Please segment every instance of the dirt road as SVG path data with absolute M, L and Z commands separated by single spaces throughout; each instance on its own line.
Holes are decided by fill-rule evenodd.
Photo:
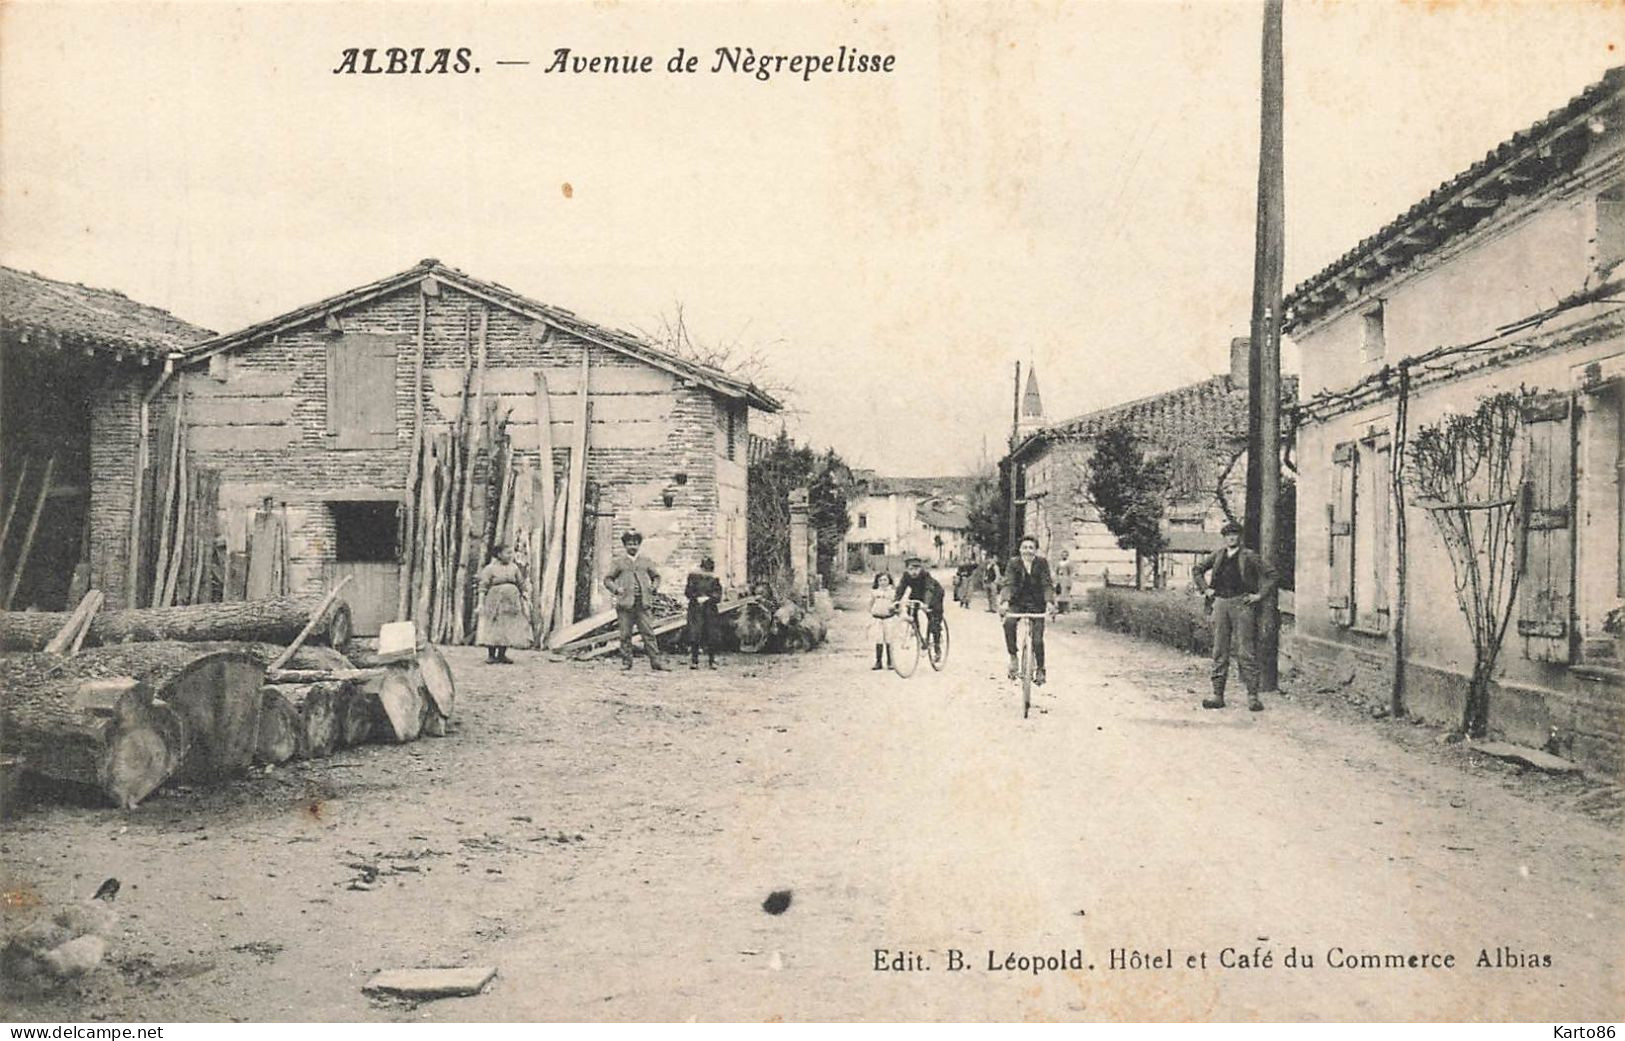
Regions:
M 992 614 L 949 607 L 956 638 L 946 673 L 872 673 L 859 613 L 838 613 L 827 648 L 802 657 L 729 658 L 717 673 L 552 664 L 526 653 L 514 668 L 483 667 L 479 649 L 455 651 L 461 719 L 453 736 L 398 748 L 370 747 L 256 776 L 220 791 L 165 794 L 133 812 L 36 808 L 7 823 L 0 854 L 10 904 L 85 897 L 108 875 L 123 880 L 111 963 L 79 984 L 44 994 L 13 987 L 5 1018 L 22 1020 L 1075 1019 L 1508 1019 L 1574 1022 L 1625 1017 L 1620 827 L 1570 806 L 1595 786 L 1512 774 L 1463 752 L 1385 733 L 1404 724 L 1352 721 L 1282 700 L 1262 714 L 1197 709 L 1201 661 L 1087 628 L 1053 634 L 1044 712 L 1022 721 Z M 500 972 L 482 996 L 415 1005 L 368 999 L 359 988 L 382 967 L 490 963 Z M 1058 957 L 1054 971 L 1007 971 L 1007 955 Z M 1428 967 L 1359 967 L 1364 956 L 1422 957 Z M 788 889 L 785 913 L 766 914 L 763 899 Z M 901 953 L 915 971 L 876 971 Z

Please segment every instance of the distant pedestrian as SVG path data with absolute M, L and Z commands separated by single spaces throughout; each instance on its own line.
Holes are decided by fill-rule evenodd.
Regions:
M 493 559 L 482 568 L 478 580 L 480 603 L 477 618 L 476 642 L 487 648 L 487 664 L 512 664 L 506 652 L 509 647 L 528 648 L 532 640 L 532 629 L 523 598 L 524 578 L 522 569 L 512 561 L 511 549 L 500 544 L 493 550 Z
M 658 570 L 652 562 L 640 555 L 643 538 L 639 532 L 632 529 L 622 536 L 624 553 L 616 558 L 606 570 L 603 580 L 604 587 L 616 597 L 615 606 L 624 668 L 630 670 L 633 666 L 632 640 L 634 628 L 642 635 L 645 652 L 653 670 L 662 671 L 666 668 L 660 656 L 657 638 L 653 632 L 650 614 L 659 582 Z
M 990 556 L 985 562 L 982 572 L 982 582 L 987 601 L 987 611 L 992 612 L 997 611 L 998 590 L 1001 578 L 1000 569 L 996 560 Z
M 700 567 L 688 575 L 685 592 L 688 603 L 686 637 L 689 647 L 691 669 L 697 669 L 700 651 L 704 648 L 709 668 L 716 668 L 714 648 L 717 627 L 718 609 L 723 593 L 721 581 L 714 572 L 715 566 L 713 559 L 707 556 L 700 563 Z
M 1192 577 L 1197 588 L 1213 606 L 1212 695 L 1202 701 L 1203 708 L 1220 709 L 1225 708 L 1225 692 L 1231 656 L 1235 656 L 1239 675 L 1247 688 L 1250 711 L 1261 711 L 1264 707 L 1259 696 L 1259 674 L 1256 653 L 1256 604 L 1276 594 L 1276 574 L 1267 561 L 1254 551 L 1242 546 L 1242 525 L 1230 521 L 1221 530 L 1226 545 L 1194 566 Z M 1206 579 L 1211 571 L 1211 585 Z
M 894 582 L 889 572 L 879 572 L 873 580 L 870 608 L 871 621 L 868 627 L 868 634 L 875 647 L 875 662 L 871 671 L 891 667 L 890 634 L 888 620 L 896 614 Z

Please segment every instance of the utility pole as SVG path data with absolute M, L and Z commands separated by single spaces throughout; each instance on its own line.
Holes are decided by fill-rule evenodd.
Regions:
M 1021 394 L 1021 366 L 1018 359 L 1014 364 L 1014 375 L 1012 424 L 1009 439 L 1009 450 L 1006 455 L 1006 476 L 1008 483 L 1008 501 L 1005 545 L 1002 549 L 1001 556 L 1007 558 L 1014 553 L 1014 542 L 1016 538 L 1017 482 L 1016 464 L 1014 453 L 1017 443 L 1020 416 Z
M 1279 533 L 1281 400 L 1280 359 L 1281 295 L 1284 232 L 1282 0 L 1265 0 L 1262 36 L 1261 117 L 1254 282 L 1252 303 L 1249 387 L 1250 392 L 1246 534 L 1266 560 L 1279 571 L 1280 559 Z M 1276 600 L 1260 603 L 1258 622 L 1258 659 L 1261 690 L 1274 693 L 1278 687 L 1279 614 Z

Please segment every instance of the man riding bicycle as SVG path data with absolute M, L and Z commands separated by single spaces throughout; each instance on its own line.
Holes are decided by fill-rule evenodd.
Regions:
M 1038 555 L 1038 539 L 1028 534 L 1020 539 L 1018 555 L 1010 560 L 1000 592 L 999 612 L 1002 619 L 1009 662 L 1008 677 L 1017 678 L 1019 667 L 1017 637 L 1019 620 L 1010 614 L 1045 615 L 1052 617 L 1056 611 L 1056 594 L 1047 560 Z M 1030 618 L 1035 671 L 1032 682 L 1042 686 L 1046 679 L 1044 633 L 1046 618 Z
M 944 590 L 940 583 L 925 570 L 922 558 L 915 556 L 907 558 L 905 575 L 898 585 L 893 601 L 901 601 L 905 596 L 925 605 L 928 616 L 928 628 L 927 637 L 930 647 L 940 647 L 940 637 L 945 595 Z

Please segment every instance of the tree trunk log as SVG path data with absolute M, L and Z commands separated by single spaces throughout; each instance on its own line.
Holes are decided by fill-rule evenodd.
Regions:
M 294 757 L 299 748 L 300 714 L 277 686 L 266 685 L 261 691 L 261 710 L 256 742 L 255 761 L 262 764 L 280 764 Z
M 415 740 L 420 737 L 426 697 L 421 677 L 415 666 L 388 668 L 383 676 L 364 682 L 361 687 L 373 711 L 373 738 L 384 742 L 403 743 Z
M 771 633 L 772 617 L 765 607 L 755 603 L 746 605 L 738 611 L 727 617 L 733 628 L 741 653 L 756 653 L 762 650 Z
M 156 642 L 90 649 L 69 660 L 40 654 L 16 655 L 0 658 L 0 689 L 8 700 L 23 697 L 43 679 L 100 679 L 112 676 L 132 676 L 156 698 L 165 702 L 186 721 L 190 742 L 185 761 L 176 772 L 176 779 L 205 780 L 235 772 L 250 765 L 255 749 L 264 668 L 251 656 L 239 650 L 205 647 L 179 642 Z
M 343 682 L 334 697 L 334 714 L 337 724 L 338 744 L 343 747 L 354 747 L 372 740 L 374 728 L 372 701 L 356 683 Z
M 85 642 L 89 647 L 165 641 L 261 641 L 285 645 L 299 634 L 319 600 L 315 598 L 279 598 L 188 606 L 104 611 L 93 617 Z M 0 612 L 0 651 L 42 650 L 71 617 L 69 612 L 5 612 Z M 343 601 L 334 602 L 310 639 L 343 649 L 351 635 L 350 610 Z
M 38 678 L 26 683 L 16 682 L 21 672 L 14 667 L 0 686 L 0 748 L 21 758 L 23 769 L 49 779 L 98 789 L 116 806 L 131 809 L 177 771 L 188 754 L 187 729 L 180 717 L 165 703 L 151 699 L 151 687 L 128 677 L 122 683 L 76 676 Z
M 340 744 L 341 709 L 348 697 L 346 682 L 321 682 L 303 684 L 269 685 L 264 690 L 277 692 L 295 713 L 295 733 L 297 744 L 294 755 L 299 758 L 324 758 Z

